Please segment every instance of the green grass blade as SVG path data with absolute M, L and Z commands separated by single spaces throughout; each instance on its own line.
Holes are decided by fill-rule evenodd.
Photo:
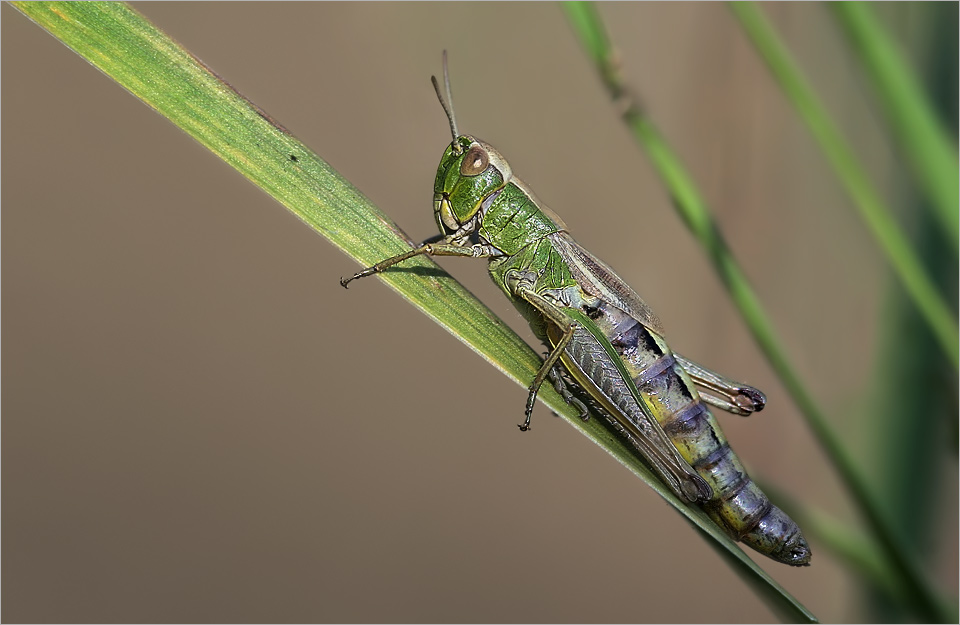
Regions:
M 621 81 L 614 61 L 616 57 L 595 5 L 587 2 L 570 2 L 562 5 L 612 98 L 621 104 L 622 116 L 638 142 L 646 152 L 671 195 L 676 209 L 707 254 L 757 342 L 805 418 L 859 508 L 873 530 L 887 557 L 885 564 L 890 570 L 886 574 L 895 575 L 910 592 L 915 608 L 933 620 L 942 620 L 938 601 L 888 527 L 875 496 L 847 448 L 828 424 L 828 420 L 797 375 L 766 313 L 724 239 L 690 175 L 649 118 L 635 105 L 635 101 Z
M 364 266 L 409 249 L 410 239 L 343 177 L 293 136 L 125 3 L 88 2 L 66 3 L 16 2 L 12 5 L 123 87 L 171 121 Z M 389 286 L 524 388 L 532 379 L 541 361 L 531 348 L 471 294 L 429 259 L 420 257 L 380 276 Z M 727 554 L 740 574 L 762 588 L 774 609 L 799 622 L 813 622 L 813 616 L 760 568 L 697 507 L 684 504 L 668 491 L 633 452 L 598 418 L 583 422 L 548 384 L 540 392 L 540 400 L 632 471 L 712 539 L 708 542 Z
M 851 198 L 859 213 L 909 295 L 932 329 L 942 349 L 956 369 L 960 364 L 960 334 L 957 327 L 957 317 L 941 296 L 919 260 L 918 256 L 892 216 L 891 212 L 869 180 L 862 166 L 795 63 L 758 7 L 750 2 L 733 2 L 728 4 L 785 93 L 805 122 Z M 956 168 L 954 164 L 953 178 L 956 182 Z M 950 235 L 956 237 L 956 227 Z M 956 212 L 957 205 L 955 201 L 952 209 Z
M 883 112 L 895 140 L 912 174 L 931 202 L 933 212 L 955 253 L 960 239 L 956 236 L 960 227 L 959 165 L 956 146 L 942 126 L 924 90 L 869 5 L 863 2 L 837 2 L 829 5 L 873 83 Z

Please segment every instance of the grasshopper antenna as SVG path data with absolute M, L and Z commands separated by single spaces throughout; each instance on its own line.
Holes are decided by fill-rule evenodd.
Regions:
M 443 73 L 446 96 L 446 100 L 441 90 L 438 81 L 435 76 L 431 76 L 431 80 L 436 92 L 438 98 L 448 119 L 453 139 L 452 144 L 456 150 L 457 143 L 457 139 L 459 135 L 452 104 L 452 95 L 449 77 L 447 57 L 447 53 L 445 49 L 443 52 Z

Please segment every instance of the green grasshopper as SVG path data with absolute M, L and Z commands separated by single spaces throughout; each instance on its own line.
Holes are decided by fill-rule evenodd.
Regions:
M 669 488 L 682 500 L 701 505 L 713 521 L 733 537 L 774 560 L 796 566 L 807 566 L 812 554 L 797 524 L 770 501 L 748 475 L 704 403 L 744 416 L 763 409 L 766 400 L 761 391 L 721 376 L 671 351 L 665 342 L 661 325 L 654 313 L 624 281 L 571 237 L 561 219 L 538 201 L 495 148 L 471 136 L 459 135 L 453 110 L 447 63 L 444 55 L 445 98 L 435 77 L 431 79 L 449 122 L 453 140 L 442 156 L 434 186 L 434 214 L 442 237 L 340 280 L 344 288 L 355 279 L 372 275 L 418 255 L 488 258 L 490 276 L 529 322 L 536 336 L 551 349 L 529 388 L 522 431 L 530 430 L 531 415 L 539 388 L 548 377 L 566 401 L 580 410 L 582 418 L 588 419 L 588 410 L 563 381 L 569 377 L 589 396 L 590 402 L 641 455 Z

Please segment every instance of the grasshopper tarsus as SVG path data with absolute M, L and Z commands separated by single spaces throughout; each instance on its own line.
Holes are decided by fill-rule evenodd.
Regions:
M 536 392 L 532 391 L 529 396 L 525 410 L 525 419 L 523 423 L 518 425 L 519 429 L 524 432 L 531 430 L 531 417 L 536 398 Z
M 523 424 L 519 426 L 522 431 L 528 431 L 530 428 L 531 418 L 537 395 L 536 390 L 532 390 L 528 396 L 527 404 L 525 410 L 525 420 Z
M 352 276 L 348 278 L 340 278 L 340 283 L 343 288 L 347 289 L 350 282 L 362 277 L 376 273 L 376 270 L 372 271 L 372 273 L 369 269 L 357 273 Z
M 517 425 L 521 431 L 529 431 L 531 428 L 531 421 L 532 409 L 528 408 L 525 412 L 525 419 L 523 423 Z
M 349 283 L 359 278 L 364 277 L 369 274 L 358 273 L 346 279 L 342 278 L 340 279 L 340 283 L 343 288 L 348 289 Z
M 341 278 L 340 283 L 345 289 L 348 288 L 348 284 L 354 280 L 376 274 L 382 272 L 381 268 L 377 266 L 373 266 L 359 272 L 348 278 Z
M 744 386 L 739 389 L 739 394 L 735 401 L 738 406 L 746 410 L 753 412 L 758 412 L 762 411 L 766 403 L 766 396 L 760 391 L 752 387 Z

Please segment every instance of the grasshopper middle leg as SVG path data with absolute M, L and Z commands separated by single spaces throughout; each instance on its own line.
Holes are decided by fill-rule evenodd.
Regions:
M 586 405 L 575 396 L 564 379 L 560 365 L 554 365 L 551 371 L 548 375 L 548 379 L 552 381 L 554 388 L 564 401 L 578 410 L 580 419 L 586 421 L 590 419 L 590 414 Z
M 528 431 L 530 427 L 531 416 L 538 392 L 543 382 L 551 372 L 574 334 L 575 324 L 557 305 L 534 290 L 533 281 L 517 272 L 507 278 L 507 283 L 516 295 L 527 302 L 543 315 L 547 322 L 563 329 L 562 335 L 542 364 L 529 388 L 529 392 L 525 410 L 525 421 L 517 426 L 522 431 Z

